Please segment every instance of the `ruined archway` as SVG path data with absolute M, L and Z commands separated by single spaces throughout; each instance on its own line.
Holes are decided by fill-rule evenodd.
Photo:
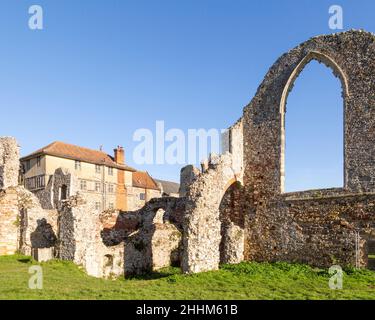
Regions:
M 375 138 L 373 119 L 369 121 L 374 98 L 374 84 L 372 80 L 374 67 L 373 57 L 374 45 L 374 35 L 370 33 L 357 31 L 350 31 L 337 34 L 315 37 L 297 46 L 280 57 L 269 70 L 251 102 L 244 110 L 244 140 L 246 144 L 244 151 L 244 158 L 246 162 L 244 179 L 248 182 L 250 188 L 254 187 L 259 195 L 276 196 L 283 192 L 283 177 L 284 171 L 283 162 L 283 117 L 285 101 L 295 79 L 307 63 L 313 59 L 320 61 L 329 66 L 340 79 L 343 87 L 344 113 L 344 189 L 350 191 L 370 191 L 375 189 L 375 176 L 370 164 L 375 157 L 375 150 L 371 147 Z
M 243 205 L 242 186 L 240 182 L 234 181 L 226 190 L 221 200 L 219 210 L 221 226 L 220 258 L 220 263 L 239 263 L 243 261 L 244 247 L 244 216 Z
M 344 130 L 344 121 L 343 117 L 346 100 L 349 94 L 348 89 L 347 78 L 338 64 L 326 55 L 318 52 L 310 52 L 298 65 L 290 76 L 283 91 L 280 104 L 281 122 L 281 147 L 280 166 L 281 192 L 287 192 L 336 187 L 343 187 L 344 170 L 343 166 L 344 146 L 343 136 Z M 289 94 L 293 90 L 293 99 L 289 99 Z M 330 143 L 331 148 L 323 147 Z M 289 175 L 286 181 L 285 174 Z M 336 78 L 331 75 L 332 71 Z M 297 81 L 297 88 L 294 88 Z M 306 76 L 310 76 L 307 81 Z M 284 171 L 288 170 L 289 174 Z M 292 175 L 294 179 L 290 179 Z
M 287 261 L 302 262 L 320 266 L 326 266 L 332 263 L 332 256 L 343 265 L 355 263 L 355 238 L 352 234 L 353 221 L 363 219 L 363 210 L 358 208 L 367 206 L 368 198 L 363 197 L 362 193 L 371 194 L 375 191 L 375 171 L 373 165 L 375 157 L 375 129 L 374 111 L 375 101 L 375 83 L 373 79 L 375 72 L 375 36 L 371 33 L 359 31 L 350 31 L 336 34 L 315 37 L 297 46 L 280 57 L 269 70 L 251 102 L 244 110 L 244 180 L 245 194 L 252 211 L 246 224 L 245 259 L 261 261 Z M 328 66 L 341 81 L 344 106 L 344 188 L 321 189 L 290 193 L 284 193 L 284 124 L 285 102 L 296 78 L 310 60 L 317 60 Z
M 188 273 L 204 272 L 210 270 L 218 270 L 220 262 L 220 245 L 222 242 L 222 224 L 220 220 L 220 206 L 224 196 L 229 188 L 233 185 L 241 181 L 241 176 L 236 174 L 233 165 L 233 157 L 229 152 L 224 155 L 220 156 L 211 157 L 206 171 L 200 174 L 190 186 L 186 198 L 186 211 L 184 224 L 183 241 L 184 252 L 183 250 L 182 268 L 183 272 Z M 231 235 L 229 239 L 234 239 Z

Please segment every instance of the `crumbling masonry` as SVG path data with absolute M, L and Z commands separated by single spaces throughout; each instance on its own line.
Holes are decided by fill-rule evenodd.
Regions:
M 270 69 L 252 101 L 245 107 L 243 116 L 239 121 L 243 127 L 242 132 L 243 144 L 239 133 L 232 143 L 239 142 L 243 147 L 243 189 L 237 205 L 242 206 L 244 229 L 244 259 L 260 261 L 282 261 L 303 262 L 318 266 L 329 266 L 336 262 L 342 265 L 367 266 L 367 243 L 371 238 L 374 230 L 375 196 L 375 80 L 375 35 L 360 31 L 351 31 L 342 33 L 312 38 L 280 57 Z M 295 80 L 306 64 L 314 59 L 325 64 L 341 79 L 344 100 L 345 138 L 345 185 L 342 189 L 318 190 L 284 194 L 284 165 L 286 100 Z M 210 198 L 218 182 L 225 188 L 215 191 L 224 193 L 226 186 L 217 178 L 227 176 L 228 165 L 221 166 L 227 159 L 223 155 L 217 166 L 203 173 L 192 186 L 188 198 L 184 243 L 187 249 L 184 253 L 183 270 L 189 272 L 217 269 L 220 260 L 218 243 L 220 238 L 217 199 Z M 205 220 L 210 230 L 195 224 L 201 219 Z M 230 148 L 233 157 L 238 156 L 239 149 Z M 210 246 L 205 237 L 209 232 Z M 197 184 L 204 186 L 198 191 Z
M 36 252 L 45 257 L 44 250 L 50 250 L 50 256 L 73 261 L 84 266 L 90 275 L 104 277 L 145 273 L 174 264 L 182 267 L 183 272 L 192 273 L 218 269 L 221 263 L 238 263 L 242 261 L 282 261 L 307 263 L 315 266 L 326 267 L 335 264 L 367 267 L 369 245 L 375 233 L 375 35 L 362 31 L 350 31 L 342 33 L 312 38 L 280 57 L 270 69 L 252 101 L 244 109 L 243 115 L 225 134 L 224 154 L 210 156 L 200 170 L 191 166 L 183 167 L 181 174 L 180 198 L 167 198 L 153 199 L 143 208 L 135 212 L 106 211 L 95 215 L 90 199 L 85 199 L 77 192 L 73 176 L 62 168 L 56 172 L 45 193 L 36 197 L 18 185 L 18 146 L 13 138 L 0 138 L 0 254 L 11 254 L 18 250 L 30 255 Z M 297 76 L 312 59 L 328 65 L 341 81 L 344 104 L 345 134 L 344 186 L 341 188 L 284 193 L 285 114 L 287 97 Z M 60 200 L 58 194 L 62 184 L 68 187 L 68 200 Z

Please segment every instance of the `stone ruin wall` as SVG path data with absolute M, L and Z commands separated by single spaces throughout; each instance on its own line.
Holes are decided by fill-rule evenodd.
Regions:
M 219 209 L 219 218 L 221 225 L 221 240 L 219 249 L 220 255 L 220 263 L 229 264 L 236 264 L 242 262 L 244 259 L 244 236 L 245 218 L 243 210 L 244 206 L 243 199 L 243 188 L 240 182 L 235 182 L 227 189 L 221 201 Z
M 227 190 L 234 184 L 242 185 L 243 169 L 243 150 L 242 119 L 229 129 L 224 136 L 223 155 L 211 155 L 207 162 L 202 164 L 202 173 L 191 167 L 191 166 L 182 171 L 182 177 L 188 178 L 190 185 L 186 186 L 182 180 L 181 189 L 186 191 L 186 206 L 184 220 L 183 244 L 184 248 L 182 264 L 182 270 L 186 273 L 193 273 L 219 269 L 220 262 L 241 262 L 243 258 L 244 236 L 244 224 L 237 224 L 238 220 L 232 219 L 229 214 L 225 212 L 225 206 L 233 196 L 234 189 L 226 195 Z M 234 206 L 238 209 L 238 201 Z
M 83 266 L 88 274 L 95 277 L 116 276 L 123 274 L 123 251 L 121 246 L 117 247 L 107 248 L 100 239 L 100 222 L 99 212 L 95 211 L 94 203 L 84 198 L 81 194 L 71 196 L 69 199 L 63 201 L 59 212 L 58 233 L 59 244 L 57 249 L 59 258 L 65 260 L 73 261 L 75 264 Z M 114 257 L 113 265 L 111 270 L 105 267 L 110 263 L 106 260 L 109 256 Z
M 243 127 L 243 120 L 241 117 L 237 122 L 225 131 L 222 135 L 222 154 L 229 153 L 232 155 L 232 167 L 236 174 L 242 177 L 243 173 L 244 152 Z
M 43 211 L 36 201 L 31 208 L 20 207 L 20 199 L 25 192 L 17 189 L 18 175 L 18 148 L 14 140 L 0 139 L 0 182 L 3 187 L 0 196 L 0 254 L 13 252 L 24 243 L 25 252 L 31 251 L 31 233 L 17 227 L 18 218 L 26 217 L 19 212 L 27 212 L 28 229 L 38 228 L 38 220 L 45 219 L 49 227 L 42 225 L 41 232 L 48 241 L 36 246 L 47 247 L 53 244 L 52 232 L 57 234 L 56 246 L 57 256 L 84 266 L 90 275 L 101 277 L 149 272 L 173 264 L 181 264 L 183 272 L 189 273 L 218 270 L 220 263 L 237 263 L 243 261 L 277 261 L 300 262 L 323 267 L 333 264 L 367 266 L 367 241 L 374 237 L 375 185 L 375 81 L 375 36 L 366 32 L 350 31 L 343 33 L 313 38 L 280 57 L 270 69 L 252 101 L 244 110 L 243 117 L 224 134 L 223 155 L 212 155 L 202 165 L 202 171 L 188 165 L 181 172 L 180 198 L 167 198 L 153 199 L 138 211 L 95 214 L 90 200 L 70 191 L 68 200 L 56 203 L 56 193 L 50 193 L 45 197 L 55 211 Z M 297 76 L 313 58 L 330 66 L 342 82 L 345 119 L 345 183 L 344 188 L 284 193 L 285 114 L 287 97 Z M 69 177 L 66 172 L 59 177 Z M 58 190 L 58 185 L 50 190 Z
M 55 170 L 53 175 L 49 177 L 45 189 L 34 192 L 35 195 L 38 199 L 42 207 L 47 210 L 57 210 L 61 204 L 61 190 L 64 185 L 66 188 L 66 197 L 68 198 L 71 196 L 76 195 L 79 190 L 79 181 L 77 177 L 68 169 L 64 168 L 59 168 Z
M 172 265 L 180 265 L 182 250 L 182 218 L 185 207 L 183 199 L 169 197 L 152 199 L 140 210 L 128 212 L 121 212 L 114 210 L 107 210 L 100 214 L 94 210 L 92 203 L 79 194 L 63 201 L 61 211 L 59 211 L 58 232 L 59 245 L 57 249 L 59 258 L 72 261 L 78 265 L 82 265 L 89 275 L 97 277 L 111 277 L 126 276 L 151 272 Z
M 375 38 L 373 34 L 359 31 L 351 31 L 342 33 L 312 38 L 280 57 L 269 71 L 250 104 L 244 110 L 244 183 L 246 199 L 245 213 L 247 217 L 245 237 L 245 259 L 261 261 L 282 261 L 305 262 L 314 265 L 326 267 L 332 265 L 333 261 L 342 265 L 355 265 L 355 231 L 361 234 L 358 266 L 366 266 L 365 241 L 374 228 L 375 154 L 374 142 L 375 138 Z M 345 185 L 342 189 L 308 191 L 292 194 L 284 193 L 285 114 L 287 97 L 294 81 L 305 65 L 313 59 L 328 65 L 341 80 L 343 90 L 345 129 L 344 145 L 345 153 L 344 168 Z
M 20 167 L 19 158 L 19 147 L 15 138 L 9 137 L 0 137 L 0 190 L 4 190 L 8 188 L 18 186 L 18 180 Z
M 18 246 L 18 227 L 19 219 L 18 200 L 17 193 L 13 188 L 8 188 L 6 191 L 2 190 L 0 194 L 0 255 L 8 255 L 16 253 Z
M 32 255 L 32 248 L 40 248 L 53 247 L 56 240 L 54 236 L 57 228 L 57 213 L 43 210 L 37 198 L 30 192 L 18 185 L 19 181 L 19 170 L 20 166 L 19 159 L 19 148 L 17 142 L 14 138 L 4 137 L 0 139 L 0 205 L 0 255 L 20 252 L 28 255 Z M 48 219 L 51 224 L 47 224 Z
M 183 270 L 189 273 L 217 269 L 220 262 L 238 262 L 242 260 L 302 262 L 317 266 L 327 267 L 333 264 L 367 266 L 367 254 L 366 241 L 374 237 L 375 153 L 375 84 L 373 80 L 375 72 L 375 36 L 358 30 L 333 35 L 316 37 L 300 45 L 281 57 L 269 71 L 252 102 L 244 110 L 244 115 L 236 125 L 239 131 L 229 133 L 229 137 L 238 135 L 242 149 L 235 149 L 230 145 L 223 149 L 230 152 L 231 160 L 220 157 L 216 164 L 204 163 L 202 174 L 196 173 L 189 186 L 183 186 L 187 199 L 186 222 L 184 230 L 184 250 Z M 284 194 L 285 113 L 287 96 L 297 76 L 312 58 L 326 64 L 342 81 L 345 119 L 345 185 L 342 189 L 306 191 L 290 194 Z M 231 179 L 227 169 L 235 167 L 235 160 L 241 154 L 243 177 L 228 189 L 224 181 L 237 181 L 237 176 Z M 232 234 L 232 239 L 244 237 L 243 246 L 238 245 L 239 250 L 232 252 L 227 239 Z M 182 173 L 187 176 L 194 172 L 191 168 Z M 226 231 L 226 225 L 236 227 Z M 221 198 L 219 213 L 217 207 Z M 231 247 L 237 247 L 234 240 Z
M 2 188 L 0 194 L 0 255 L 19 253 L 31 255 L 40 261 L 56 258 L 72 261 L 76 264 L 83 266 L 89 275 L 97 277 L 109 277 L 136 274 L 147 272 L 180 263 L 182 251 L 181 238 L 184 201 L 177 198 L 160 198 L 152 199 L 140 210 L 129 212 L 121 212 L 110 210 L 100 213 L 94 207 L 94 202 L 89 198 L 77 192 L 77 181 L 69 171 L 61 168 L 49 179 L 46 189 L 35 194 L 18 185 L 19 165 L 19 148 L 14 138 L 0 138 L 1 160 L 1 180 L 6 188 Z M 61 189 L 62 185 L 67 186 L 67 200 L 61 199 Z
M 40 204 L 36 196 L 24 188 L 19 186 L 18 188 L 18 204 L 20 220 L 19 227 L 19 252 L 25 255 L 37 255 L 37 251 L 40 249 L 50 249 L 50 256 L 53 257 L 55 253 L 55 247 L 57 243 L 57 224 L 58 214 L 56 210 L 44 210 Z
M 173 265 L 180 265 L 182 250 L 182 219 L 185 208 L 185 204 L 184 199 L 172 197 L 153 198 L 141 209 L 134 212 L 114 212 L 106 217 L 102 217 L 103 228 L 101 234 L 104 243 L 109 247 L 122 244 L 124 251 L 124 273 L 127 275 L 133 275 L 146 273 Z
M 374 236 L 374 225 L 375 194 L 353 194 L 344 192 L 333 194 L 328 191 L 315 192 L 302 196 L 297 193 L 291 193 L 257 208 L 256 216 L 251 222 L 251 231 L 248 235 L 247 242 L 248 247 L 247 260 L 266 261 L 283 261 L 305 263 L 320 267 L 327 267 L 337 264 L 344 266 L 367 266 L 367 254 L 366 241 Z M 358 258 L 356 254 L 356 244 L 358 248 Z M 359 234 L 359 242 L 355 239 Z
M 0 140 L 0 255 L 13 254 L 18 250 L 19 242 L 19 228 L 20 218 L 18 204 L 18 195 L 17 191 L 19 166 L 19 148 L 15 139 L 10 137 L 1 137 Z

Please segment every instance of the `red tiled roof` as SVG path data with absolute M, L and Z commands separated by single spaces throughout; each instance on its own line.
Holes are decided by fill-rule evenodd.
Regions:
M 133 187 L 136 187 L 148 189 L 160 190 L 160 189 L 155 181 L 148 173 L 148 172 L 137 171 L 132 173 L 132 181 Z
M 69 159 L 76 160 L 84 162 L 112 167 L 129 171 L 137 171 L 130 167 L 125 165 L 117 164 L 112 157 L 104 152 L 97 150 L 90 149 L 62 142 L 56 141 L 36 151 L 25 157 L 21 158 L 21 161 L 27 160 L 33 158 L 37 156 L 46 155 L 54 156 Z

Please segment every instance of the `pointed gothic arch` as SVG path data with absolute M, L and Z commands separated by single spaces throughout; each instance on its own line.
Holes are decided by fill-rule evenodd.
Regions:
M 320 52 L 315 51 L 311 51 L 301 60 L 292 72 L 289 77 L 283 90 L 279 106 L 281 123 L 281 132 L 280 136 L 281 142 L 280 169 L 280 181 L 281 193 L 285 193 L 285 146 L 286 142 L 285 133 L 285 121 L 286 105 L 289 94 L 291 91 L 297 78 L 309 63 L 314 60 L 325 65 L 332 70 L 334 75 L 340 79 L 342 90 L 343 106 L 344 110 L 343 114 L 345 115 L 346 103 L 349 97 L 349 89 L 347 77 L 341 67 L 329 56 Z M 346 181 L 345 168 L 343 168 L 344 178 L 344 186 L 346 186 Z M 344 151 L 344 167 L 345 165 L 345 139 L 344 141 L 343 149 Z M 343 123 L 345 132 L 345 117 L 344 115 Z

